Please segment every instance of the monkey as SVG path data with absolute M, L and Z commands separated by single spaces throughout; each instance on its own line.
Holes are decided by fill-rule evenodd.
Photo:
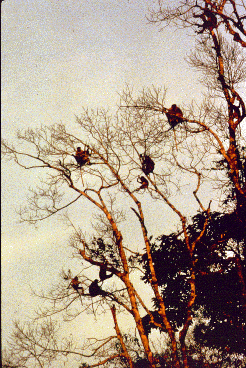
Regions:
M 197 31 L 197 34 L 201 34 L 207 29 L 211 31 L 212 29 L 217 28 L 217 19 L 215 14 L 210 10 L 206 8 L 202 14 L 194 14 L 193 16 L 196 18 L 201 18 L 203 22 L 203 24 L 196 24 L 197 27 L 201 28 L 201 30 Z
M 100 280 L 103 281 L 107 279 L 112 277 L 113 275 L 113 271 L 111 274 L 107 275 L 107 270 L 106 265 L 100 265 L 100 269 L 99 274 Z
M 71 281 L 71 285 L 75 291 L 76 290 L 78 292 L 83 294 L 84 292 L 84 290 L 82 286 L 79 286 L 80 283 L 78 279 L 78 276 L 75 276 Z
M 108 294 L 100 288 L 98 284 L 98 280 L 96 278 L 91 284 L 89 287 L 89 293 L 91 297 L 94 297 L 100 295 L 104 296 Z
M 145 175 L 150 175 L 148 174 L 153 173 L 154 168 L 155 164 L 153 160 L 147 155 L 140 154 L 140 158 L 142 165 L 142 171 L 143 171 Z
M 148 187 L 149 182 L 148 181 L 144 176 L 140 176 L 137 178 L 137 182 L 141 184 L 141 186 L 137 189 L 135 190 L 138 191 L 142 189 L 147 189 Z
M 171 127 L 169 130 L 174 128 L 177 124 L 181 123 L 184 121 L 183 117 L 183 113 L 181 109 L 175 104 L 173 104 L 166 114 L 168 121 Z
M 90 164 L 90 160 L 89 155 L 90 157 L 89 148 L 86 148 L 88 149 L 82 151 L 81 148 L 82 147 L 77 147 L 77 150 L 74 156 L 77 162 L 80 166 L 80 167 L 83 166 L 88 163 L 89 164 Z

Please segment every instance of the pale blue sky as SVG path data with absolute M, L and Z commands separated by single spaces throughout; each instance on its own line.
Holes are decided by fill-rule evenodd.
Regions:
M 79 115 L 83 106 L 96 107 L 114 107 L 118 99 L 117 92 L 121 92 L 127 82 L 137 90 L 154 85 L 158 87 L 164 86 L 168 88 L 167 102 L 170 106 L 174 99 L 177 104 L 187 103 L 200 95 L 196 77 L 193 71 L 189 70 L 184 58 L 195 41 L 183 31 L 168 28 L 160 32 L 156 26 L 148 24 L 145 16 L 152 1 L 148 0 L 90 0 L 5 0 L 2 5 L 2 137 L 12 140 L 16 129 L 62 122 L 74 127 L 75 115 Z M 41 223 L 37 229 L 26 224 L 19 224 L 16 209 L 23 203 L 29 186 L 35 185 L 37 178 L 30 173 L 22 171 L 12 163 L 3 162 L 2 167 L 2 327 L 4 339 L 11 325 L 11 320 L 30 312 L 33 302 L 29 295 L 29 286 L 36 283 L 44 289 L 48 287 L 51 279 L 55 279 L 62 267 L 66 265 L 71 250 L 66 248 L 67 231 L 57 217 Z

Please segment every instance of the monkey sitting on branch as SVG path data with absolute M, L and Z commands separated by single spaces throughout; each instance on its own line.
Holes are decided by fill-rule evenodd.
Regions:
M 137 178 L 137 182 L 141 184 L 140 187 L 135 190 L 136 191 L 138 191 L 142 189 L 147 189 L 148 187 L 149 182 L 148 181 L 144 176 L 140 176 Z
M 110 278 L 114 275 L 112 271 L 112 273 L 107 275 L 107 269 L 106 265 L 100 265 L 100 269 L 99 274 L 100 279 L 102 282 L 107 279 Z
M 174 129 L 175 126 L 184 121 L 183 117 L 183 113 L 181 109 L 175 104 L 173 104 L 166 114 L 168 121 L 171 127 L 167 130 L 169 131 L 170 129 Z
M 217 19 L 215 14 L 210 9 L 206 8 L 205 8 L 201 14 L 193 14 L 194 18 L 200 18 L 203 22 L 203 24 L 194 24 L 198 27 L 201 28 L 198 32 L 197 30 L 197 34 L 201 34 L 206 30 L 212 31 L 215 28 L 217 28 Z
M 142 166 L 142 171 L 143 171 L 145 175 L 150 175 L 148 174 L 153 173 L 154 168 L 155 164 L 154 162 L 148 155 L 144 154 L 140 154 L 140 159 Z
M 89 148 L 82 150 L 81 147 L 77 147 L 77 150 L 74 156 L 77 162 L 80 167 L 85 165 L 86 164 L 90 164 L 90 155 Z
M 95 297 L 99 295 L 106 296 L 107 294 L 108 293 L 103 290 L 102 290 L 98 284 L 98 280 L 96 279 L 90 284 L 89 289 L 89 293 L 91 297 Z

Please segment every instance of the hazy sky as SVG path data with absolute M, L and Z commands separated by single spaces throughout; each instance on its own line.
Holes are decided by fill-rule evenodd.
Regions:
M 167 104 L 181 104 L 199 96 L 199 88 L 194 72 L 189 70 L 184 58 L 195 41 L 183 31 L 168 28 L 160 32 L 155 25 L 148 24 L 145 16 L 154 0 L 119 0 L 5 0 L 2 5 L 2 137 L 13 141 L 15 130 L 30 127 L 37 127 L 41 124 L 52 124 L 62 122 L 69 126 L 74 126 L 75 116 L 80 114 L 82 106 L 97 107 L 114 107 L 118 99 L 117 93 L 122 91 L 127 82 L 137 91 L 152 85 L 168 87 Z M 62 267 L 66 267 L 71 250 L 66 248 L 67 230 L 57 217 L 41 223 L 38 228 L 18 223 L 18 215 L 16 211 L 24 202 L 28 187 L 35 185 L 37 179 L 27 171 L 20 170 L 14 163 L 3 162 L 2 167 L 2 330 L 4 338 L 9 331 L 12 319 L 28 314 L 33 306 L 33 299 L 29 297 L 30 285 L 46 288 L 57 276 Z M 69 260 L 69 267 L 73 264 L 74 260 Z

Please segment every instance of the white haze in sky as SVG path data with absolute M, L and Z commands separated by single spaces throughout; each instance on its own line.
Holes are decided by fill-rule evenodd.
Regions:
M 49 125 L 62 122 L 76 130 L 75 115 L 80 115 L 83 106 L 114 108 L 119 100 L 119 94 L 128 83 L 136 92 L 145 87 L 167 87 L 167 105 L 187 103 L 200 96 L 200 87 L 197 83 L 197 76 L 185 63 L 184 58 L 194 44 L 194 39 L 181 30 L 166 28 L 160 32 L 157 26 L 148 23 L 146 17 L 149 7 L 153 4 L 153 0 L 89 0 L 5 0 L 2 5 L 2 137 L 14 142 L 15 130 L 30 127 L 38 127 L 42 124 Z M 71 249 L 66 246 L 69 232 L 58 216 L 43 221 L 36 228 L 25 223 L 20 224 L 17 212 L 20 205 L 24 203 L 30 187 L 34 187 L 38 180 L 38 175 L 21 169 L 12 162 L 2 161 L 2 330 L 3 344 L 12 327 L 12 320 L 30 315 L 39 301 L 30 296 L 30 288 L 47 290 L 50 285 L 58 280 L 58 275 L 62 268 L 78 269 L 78 262 L 72 259 Z M 161 230 L 156 227 L 155 215 L 157 208 L 149 210 L 154 231 L 158 234 Z M 83 331 L 91 330 L 94 322 L 83 321 Z M 169 219 L 170 229 L 172 219 Z

